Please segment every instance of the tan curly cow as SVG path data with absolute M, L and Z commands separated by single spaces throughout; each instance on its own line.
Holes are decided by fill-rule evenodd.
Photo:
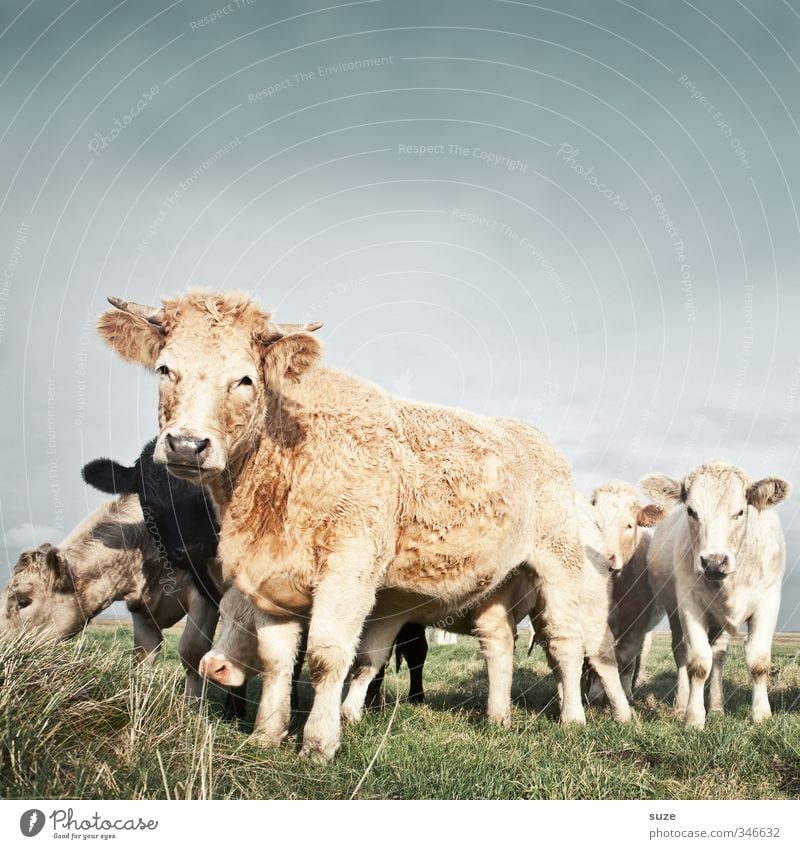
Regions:
M 160 374 L 159 434 L 154 457 L 177 476 L 210 487 L 221 518 L 219 555 L 224 573 L 263 612 L 257 631 L 264 684 L 273 699 L 255 734 L 265 744 L 277 745 L 288 733 L 289 679 L 301 631 L 309 616 L 308 659 L 315 700 L 304 730 L 303 754 L 330 759 L 339 746 L 342 687 L 366 619 L 381 587 L 454 611 L 476 604 L 476 618 L 490 620 L 503 646 L 508 620 L 483 600 L 517 566 L 529 571 L 541 610 L 538 620 L 563 687 L 562 721 L 584 721 L 580 695 L 582 639 L 576 611 L 583 562 L 570 469 L 543 433 L 516 420 L 484 418 L 455 409 L 397 401 L 366 381 L 321 364 L 322 346 L 305 327 L 275 325 L 270 314 L 242 294 L 192 292 L 152 308 L 110 299 L 116 308 L 98 320 L 99 335 L 119 354 Z

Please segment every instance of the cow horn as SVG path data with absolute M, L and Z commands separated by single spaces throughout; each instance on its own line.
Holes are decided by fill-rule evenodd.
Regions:
M 267 323 L 267 330 L 263 337 L 265 342 L 270 344 L 288 335 L 300 332 L 313 332 L 322 327 L 322 322 L 301 323 L 297 324 L 289 323 L 277 323 L 270 320 Z
M 116 297 L 110 296 L 107 299 L 110 304 L 116 308 L 122 311 L 143 319 L 157 328 L 161 329 L 164 319 L 164 309 L 126 301 Z
M 276 328 L 280 331 L 282 335 L 287 335 L 298 332 L 313 332 L 322 327 L 322 322 L 311 322 L 313 323 L 301 324 L 289 324 L 273 323 Z

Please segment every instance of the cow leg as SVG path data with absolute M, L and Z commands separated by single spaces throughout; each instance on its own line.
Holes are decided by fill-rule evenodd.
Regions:
M 134 663 L 139 664 L 151 664 L 160 653 L 163 643 L 163 634 L 161 629 L 154 621 L 132 612 L 134 644 Z
M 258 653 L 262 675 L 262 690 L 251 739 L 263 746 L 278 747 L 288 734 L 291 706 L 292 675 L 303 627 L 301 622 L 295 619 L 280 619 L 256 610 L 254 623 L 257 637 Z
M 369 684 L 367 690 L 365 701 L 365 707 L 372 710 L 380 710 L 384 707 L 383 686 L 388 661 L 378 672 Z
M 341 715 L 345 722 L 352 723 L 358 722 L 361 718 L 366 695 L 372 682 L 383 670 L 390 654 L 392 646 L 398 633 L 407 619 L 408 614 L 404 612 L 393 616 L 384 616 L 368 621 L 360 642 L 352 673 L 347 696 L 341 709 Z
M 674 706 L 676 715 L 680 717 L 685 716 L 689 698 L 689 681 L 687 667 L 686 645 L 684 639 L 683 630 L 678 613 L 674 611 L 668 615 L 671 633 L 672 650 L 677 670 L 677 688 Z
M 690 727 L 701 729 L 705 726 L 705 708 L 704 699 L 705 683 L 710 674 L 713 661 L 713 656 L 708 637 L 708 628 L 701 611 L 697 609 L 690 597 L 684 600 L 685 606 L 680 612 L 680 618 L 686 641 L 686 667 L 689 678 L 689 697 L 685 715 L 685 724 Z
M 597 648 L 591 647 L 591 653 L 587 652 L 590 665 L 602 683 L 603 687 L 611 708 L 613 718 L 619 722 L 628 722 L 631 718 L 631 711 L 625 691 L 621 683 L 614 644 L 614 638 L 610 628 L 607 627 L 601 643 Z
M 328 572 L 321 580 L 315 593 L 308 639 L 308 662 L 314 694 L 314 702 L 304 730 L 301 756 L 327 761 L 332 759 L 340 744 L 342 693 L 344 682 L 355 655 L 361 631 L 375 601 L 375 588 L 369 578 L 369 573 L 376 571 L 368 556 L 373 547 L 370 541 L 357 540 L 343 550 L 330 555 L 328 559 Z
M 768 680 L 771 663 L 771 646 L 777 622 L 780 603 L 780 589 L 768 593 L 762 600 L 758 608 L 748 621 L 748 633 L 745 645 L 745 660 L 753 682 L 753 689 L 751 714 L 753 722 L 760 722 L 772 716 L 768 696 Z
M 633 692 L 635 688 L 633 682 L 635 676 L 637 663 L 642 648 L 641 633 L 634 628 L 625 633 L 617 643 L 615 651 L 621 684 L 628 700 L 633 700 Z
M 504 727 L 511 727 L 511 692 L 513 672 L 515 623 L 504 604 L 492 604 L 474 615 L 473 631 L 478 638 L 483 656 L 486 662 L 489 682 L 487 709 L 488 722 Z
M 291 712 L 298 712 L 300 707 L 299 688 L 303 666 L 305 662 L 307 646 L 307 639 L 308 635 L 307 628 L 303 627 L 292 674 L 292 678 L 290 700 L 290 708 Z
M 408 700 L 412 703 L 420 704 L 424 703 L 423 671 L 428 652 L 428 645 L 425 633 L 425 626 L 414 623 L 408 623 L 403 627 L 398 635 L 397 642 L 406 661 L 409 670 L 410 682 Z
M 219 611 L 214 605 L 198 593 L 194 593 L 190 602 L 185 625 L 179 644 L 179 656 L 186 673 L 186 699 L 192 701 L 202 698 L 204 682 L 198 671 L 200 660 L 210 650 L 219 616 Z
M 223 713 L 223 717 L 228 720 L 237 720 L 245 718 L 247 710 L 247 681 L 239 686 L 229 688 L 227 695 Z
M 653 631 L 651 630 L 644 635 L 639 653 L 636 660 L 635 671 L 635 675 L 633 683 L 633 692 L 643 689 L 647 683 L 647 675 L 646 671 L 647 661 L 652 648 L 653 636 Z
M 543 569 L 534 568 L 535 606 L 532 619 L 538 643 L 543 647 L 556 681 L 560 696 L 560 718 L 563 723 L 586 723 L 581 698 L 581 676 L 584 656 L 583 639 L 577 613 L 579 595 L 581 588 L 581 574 L 569 575 L 563 563 L 550 554 L 551 559 Z M 551 572 L 555 579 L 548 577 Z
M 709 695 L 709 712 L 724 713 L 723 669 L 727 654 L 730 637 L 729 633 L 723 629 L 719 630 L 715 629 L 711 636 L 712 660 Z

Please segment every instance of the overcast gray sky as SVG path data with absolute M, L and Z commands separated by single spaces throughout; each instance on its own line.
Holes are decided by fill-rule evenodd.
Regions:
M 94 334 L 93 323 L 110 293 L 147 303 L 190 286 L 245 289 L 285 321 L 322 320 L 328 360 L 404 396 L 525 418 L 546 430 L 572 463 L 581 490 L 618 476 L 635 482 L 654 469 L 678 476 L 709 457 L 729 457 L 754 477 L 779 473 L 799 485 L 797 436 L 800 413 L 800 215 L 796 206 L 800 172 L 800 3 L 731 0 L 533 3 L 372 0 L 350 3 L 235 1 L 6 2 L 0 6 L 0 355 L 5 433 L 0 448 L 4 578 L 24 545 L 57 540 L 102 498 L 79 480 L 82 463 L 101 454 L 130 462 L 156 430 L 156 378 L 113 357 Z M 800 630 L 800 496 L 779 510 L 788 537 L 788 563 L 780 628 Z

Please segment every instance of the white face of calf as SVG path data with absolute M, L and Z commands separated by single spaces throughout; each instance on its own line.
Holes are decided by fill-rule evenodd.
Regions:
M 673 505 L 682 504 L 685 508 L 694 574 L 720 582 L 737 570 L 737 555 L 745 536 L 749 521 L 753 520 L 757 512 L 777 505 L 790 494 L 790 484 L 781 478 L 770 477 L 752 483 L 738 467 L 716 461 L 704 464 L 693 471 L 684 480 L 674 480 L 663 475 L 652 475 L 642 481 L 642 487 L 654 500 Z
M 220 603 L 220 636 L 214 646 L 202 659 L 199 666 L 199 671 L 202 676 L 224 686 L 241 686 L 248 678 L 260 673 L 254 617 L 255 611 L 248 598 L 237 589 L 233 587 L 227 590 Z
M 632 559 L 640 540 L 640 528 L 651 527 L 660 522 L 666 514 L 662 508 L 653 504 L 641 507 L 635 489 L 628 485 L 613 483 L 595 489 L 592 495 L 591 503 L 594 508 L 598 526 L 603 536 L 609 568 L 612 572 L 621 571 Z

